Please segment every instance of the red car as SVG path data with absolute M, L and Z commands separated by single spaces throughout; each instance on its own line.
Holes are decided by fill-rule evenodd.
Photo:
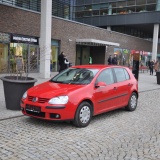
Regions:
M 37 118 L 49 120 L 67 120 L 72 121 L 78 127 L 86 127 L 90 123 L 92 116 L 93 116 L 112 110 L 119 108 L 125 107 L 128 111 L 133 111 L 137 108 L 138 92 L 138 83 L 134 76 L 129 68 L 121 66 L 103 65 L 80 65 L 78 66 L 73 66 L 69 68 L 58 74 L 54 77 L 48 81 L 33 87 L 26 91 L 23 96 L 21 101 L 21 105 L 22 111 L 24 115 L 31 116 Z

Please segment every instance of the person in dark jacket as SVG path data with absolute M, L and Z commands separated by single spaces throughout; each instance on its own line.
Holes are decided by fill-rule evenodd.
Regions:
M 60 52 L 62 53 L 58 56 L 59 66 L 60 66 L 59 73 L 64 70 L 68 68 L 69 66 L 69 62 L 67 58 L 64 53 L 65 52 Z
M 62 53 L 58 55 L 59 67 L 60 67 L 59 71 L 60 73 L 63 69 L 64 61 L 64 52 L 60 52 Z
M 118 63 L 117 56 L 115 54 L 114 57 L 112 59 L 112 63 L 113 65 L 117 65 Z
M 151 75 L 153 75 L 154 64 L 153 60 L 150 60 L 149 66 L 150 74 Z
M 111 65 L 112 63 L 112 56 L 110 55 L 108 59 L 108 65 Z

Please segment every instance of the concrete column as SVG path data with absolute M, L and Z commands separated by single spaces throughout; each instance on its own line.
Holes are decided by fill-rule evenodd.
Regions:
M 152 52 L 152 60 L 156 60 L 157 58 L 157 54 L 158 40 L 159 28 L 159 24 L 154 24 L 153 38 Z
M 157 0 L 156 11 L 160 11 L 160 0 Z
M 51 48 L 51 34 L 52 16 L 52 0 L 41 0 L 41 17 L 40 40 L 40 77 L 43 78 L 50 78 L 50 66 Z

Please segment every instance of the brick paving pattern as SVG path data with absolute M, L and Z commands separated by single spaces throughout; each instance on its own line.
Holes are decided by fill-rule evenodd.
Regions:
M 3 109 L 1 110 L 6 112 L 0 114 L 7 114 L 0 121 L 0 160 L 45 160 L 43 159 L 50 160 L 160 160 L 160 101 L 160 85 L 156 85 L 156 76 L 151 76 L 146 73 L 144 74 L 140 74 L 139 85 L 140 91 L 138 104 L 137 108 L 134 112 L 130 112 L 120 109 L 113 111 L 94 117 L 88 127 L 84 128 L 75 128 L 72 124 L 65 122 L 57 122 L 45 121 L 28 117 L 22 115 L 20 111 L 9 111 Z M 1 105 L 5 105 L 3 98 L 0 96 Z M 0 89 L 3 89 L 2 85 L 0 85 Z M 17 118 L 15 115 L 22 116 Z M 13 112 L 14 116 L 9 113 Z M 42 82 L 43 80 L 38 81 Z

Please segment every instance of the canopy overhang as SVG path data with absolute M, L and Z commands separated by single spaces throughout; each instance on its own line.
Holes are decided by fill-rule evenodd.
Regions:
M 76 39 L 76 44 L 79 45 L 94 46 L 115 46 L 119 47 L 120 45 L 121 44 L 117 43 L 105 41 L 94 39 Z

